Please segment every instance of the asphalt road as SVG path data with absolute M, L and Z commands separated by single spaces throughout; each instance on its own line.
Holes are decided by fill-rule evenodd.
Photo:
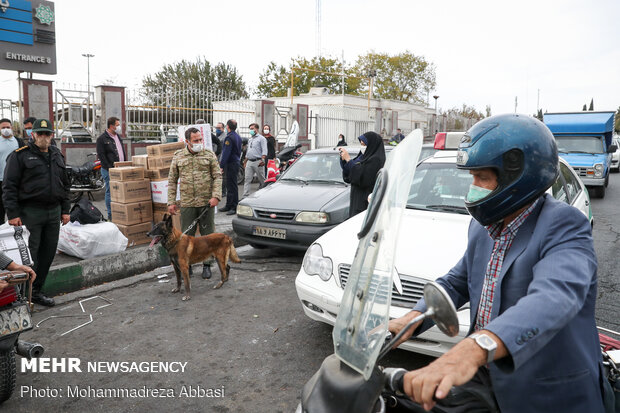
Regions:
M 84 321 L 76 318 L 59 318 L 46 321 L 41 327 L 23 335 L 24 339 L 38 340 L 46 347 L 46 357 L 79 358 L 82 372 L 24 373 L 18 371 L 17 387 L 12 399 L 2 405 L 3 410 L 14 412 L 51 411 L 76 412 L 134 412 L 155 411 L 222 412 L 293 412 L 299 400 L 301 388 L 319 367 L 322 360 L 332 352 L 331 327 L 309 320 L 303 313 L 295 292 L 294 283 L 303 255 L 279 250 L 257 250 L 243 246 L 239 251 L 244 263 L 233 264 L 230 281 L 220 290 L 212 290 L 220 273 L 216 271 L 212 280 L 206 281 L 194 276 L 191 302 L 182 302 L 179 295 L 170 293 L 172 282 L 161 282 L 154 276 L 136 284 L 113 289 L 103 294 L 115 304 L 94 312 L 94 322 L 63 337 L 61 333 Z M 616 219 L 616 209 L 620 202 L 620 174 L 613 174 L 606 198 L 592 200 L 595 220 L 594 235 L 599 262 L 599 298 L 597 304 L 597 321 L 599 325 L 620 331 L 618 315 L 620 301 L 617 251 L 619 247 L 620 224 Z M 183 372 L 101 372 L 87 372 L 88 363 L 113 362 L 142 363 L 146 362 L 185 363 Z M 396 350 L 386 360 L 385 365 L 413 368 L 427 363 L 432 359 Z M 147 390 L 162 389 L 163 393 L 173 397 L 113 397 L 97 394 L 96 389 Z M 74 315 L 82 312 L 75 301 L 33 314 L 35 323 L 51 315 Z M 103 303 L 92 301 L 85 304 L 88 313 Z

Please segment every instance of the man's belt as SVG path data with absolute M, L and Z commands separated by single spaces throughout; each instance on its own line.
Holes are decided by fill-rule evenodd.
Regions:
M 258 161 L 263 159 L 261 158 L 249 159 L 248 157 L 248 161 L 253 162 Z

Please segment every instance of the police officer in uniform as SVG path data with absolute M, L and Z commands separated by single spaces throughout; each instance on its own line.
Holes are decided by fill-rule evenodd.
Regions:
M 168 187 L 168 212 L 175 215 L 180 206 L 182 231 L 186 231 L 195 219 L 199 218 L 200 234 L 207 235 L 215 232 L 214 209 L 221 199 L 222 182 L 220 169 L 217 158 L 213 152 L 205 149 L 202 135 L 198 129 L 192 127 L 185 131 L 186 147 L 174 153 L 170 169 Z M 205 261 L 203 265 L 202 278 L 206 279 L 211 278 L 211 261 Z M 177 184 L 180 177 L 180 202 L 176 202 Z M 193 237 L 196 231 L 196 225 L 187 234 Z
M 32 302 L 51 307 L 55 304 L 53 299 L 42 294 L 41 291 L 55 255 L 59 236 L 60 222 L 67 224 L 70 218 L 69 213 L 70 206 L 69 197 L 70 182 L 66 173 L 64 158 L 60 150 L 51 144 L 53 133 L 51 121 L 44 119 L 39 119 L 34 122 L 32 132 L 33 141 L 11 153 L 8 158 L 2 185 L 3 192 L 2 197 L 10 225 L 17 226 L 25 225 L 30 232 L 29 247 L 34 263 L 33 268 L 37 275 L 33 288 Z
M 227 120 L 226 129 L 227 134 L 224 140 L 224 145 L 220 161 L 220 165 L 226 177 L 226 186 L 227 198 L 225 207 L 220 209 L 221 212 L 226 212 L 227 215 L 232 215 L 236 213 L 237 204 L 239 200 L 237 178 L 240 163 L 242 140 L 236 131 L 237 127 L 237 123 L 234 119 Z

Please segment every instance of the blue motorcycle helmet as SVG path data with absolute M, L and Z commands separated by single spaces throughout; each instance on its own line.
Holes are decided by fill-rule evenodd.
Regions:
M 465 201 L 466 209 L 480 224 L 486 226 L 497 222 L 537 199 L 554 183 L 559 174 L 557 146 L 553 135 L 546 125 L 534 118 L 523 114 L 504 114 L 490 117 L 482 120 L 470 128 L 461 139 L 457 156 L 457 168 L 471 170 L 489 168 L 493 169 L 497 176 L 498 186 L 485 197 L 474 202 Z

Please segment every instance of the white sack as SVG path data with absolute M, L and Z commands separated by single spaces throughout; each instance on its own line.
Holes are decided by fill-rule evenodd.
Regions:
M 127 248 L 128 239 L 123 235 L 115 224 L 110 222 L 102 222 L 95 224 L 80 225 L 79 223 L 75 222 L 61 226 L 58 246 L 58 250 L 66 254 L 85 259 L 111 254 L 123 251 Z

